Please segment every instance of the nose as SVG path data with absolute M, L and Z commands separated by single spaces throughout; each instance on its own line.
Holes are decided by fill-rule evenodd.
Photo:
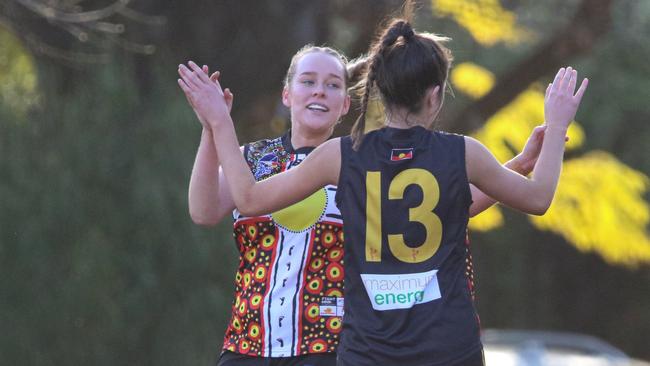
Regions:
M 312 91 L 313 96 L 317 96 L 322 97 L 325 95 L 325 88 L 323 84 L 319 84 L 314 87 L 313 92 Z

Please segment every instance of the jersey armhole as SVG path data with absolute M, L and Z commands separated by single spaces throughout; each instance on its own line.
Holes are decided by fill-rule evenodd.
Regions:
M 347 161 L 350 156 L 349 152 L 351 148 L 351 140 L 350 136 L 345 136 L 340 138 L 340 148 L 341 152 L 340 154 L 341 158 L 339 176 L 339 180 L 337 183 L 337 191 L 335 197 L 335 202 L 340 211 L 341 205 L 345 187 L 346 176 L 345 173 L 348 169 L 347 168 Z
M 250 143 L 246 143 L 245 145 L 244 143 L 243 154 L 244 158 L 246 162 L 250 169 L 249 152 L 250 154 Z
M 459 135 L 461 139 L 461 156 L 462 176 L 465 183 L 465 192 L 468 202 L 468 209 L 472 204 L 473 202 L 467 170 L 467 157 L 466 140 L 464 135 Z

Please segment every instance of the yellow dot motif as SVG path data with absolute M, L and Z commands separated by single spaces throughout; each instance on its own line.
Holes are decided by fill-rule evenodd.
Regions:
M 332 283 L 327 277 L 326 268 L 332 262 L 342 263 L 342 244 L 343 234 L 339 223 L 324 223 L 332 218 L 325 215 L 333 203 L 329 198 L 332 192 L 324 188 L 297 204 L 268 216 L 254 217 L 238 216 L 233 227 L 233 235 L 240 254 L 240 262 L 237 270 L 235 287 L 236 299 L 232 308 L 232 317 L 224 339 L 224 349 L 250 356 L 267 356 L 268 349 L 266 344 L 269 340 L 263 322 L 267 299 L 279 305 L 282 298 L 267 296 L 271 285 L 296 287 L 295 279 L 279 275 L 276 282 L 272 282 L 270 276 L 274 273 L 275 261 L 285 255 L 297 255 L 305 261 L 303 266 L 295 266 L 291 263 L 291 273 L 300 269 L 298 302 L 298 321 L 295 325 L 300 332 L 296 347 L 299 355 L 320 352 L 335 352 L 339 337 L 334 331 L 327 329 L 325 320 L 332 316 L 321 317 L 320 311 L 326 292 L 333 296 L 343 296 L 342 281 Z M 286 153 L 280 140 L 266 140 L 250 145 L 245 156 L 257 180 L 264 179 L 285 169 L 295 155 Z M 297 245 L 304 245 L 305 239 L 309 240 L 306 251 Z M 290 268 L 282 262 L 280 268 L 286 272 Z M 299 243 L 293 241 L 298 235 L 301 239 Z M 284 319 L 283 325 L 292 321 Z M 328 253 L 328 249 L 340 249 Z M 280 244 L 283 249 L 279 252 Z

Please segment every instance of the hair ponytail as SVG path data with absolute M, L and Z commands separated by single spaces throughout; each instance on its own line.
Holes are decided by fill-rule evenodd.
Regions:
M 381 47 L 385 49 L 392 46 L 402 37 L 405 42 L 411 41 L 415 38 L 415 34 L 410 24 L 405 20 L 401 19 L 393 22 L 386 31 L 383 36 L 381 43 Z
M 353 149 L 357 151 L 363 139 L 365 132 L 365 126 L 367 110 L 370 98 L 370 95 L 374 76 L 371 69 L 367 74 L 365 81 L 363 84 L 363 92 L 360 104 L 360 108 L 361 112 L 354 124 L 351 131 L 351 137 L 353 144 Z
M 367 60 L 365 75 L 357 85 L 357 94 L 361 97 L 360 114 L 352 129 L 351 135 L 354 149 L 358 149 L 363 138 L 366 122 L 367 109 L 371 98 L 379 96 L 388 114 L 394 108 L 404 108 L 409 112 L 418 112 L 423 107 L 424 97 L 429 89 L 436 86 L 440 86 L 440 105 L 442 105 L 447 78 L 452 59 L 451 53 L 443 44 L 448 38 L 428 33 L 418 33 L 414 31 L 409 21 L 413 17 L 414 1 L 406 0 L 402 10 L 402 17 L 394 18 L 380 31 L 379 36 L 371 45 Z
M 406 20 L 400 19 L 392 22 L 389 26 L 381 35 L 371 48 L 370 55 L 362 57 L 353 63 L 352 67 L 355 72 L 360 71 L 365 72 L 365 77 L 356 84 L 354 88 L 361 97 L 360 106 L 360 114 L 352 127 L 351 134 L 354 150 L 358 149 L 365 133 L 365 129 L 367 110 L 373 91 L 374 85 L 377 78 L 377 70 L 382 67 L 383 57 L 387 50 L 391 49 L 396 43 L 402 39 L 401 43 L 412 41 L 415 37 L 415 33 L 409 23 Z M 349 64 L 348 71 L 348 75 L 350 75 L 351 68 Z
M 358 86 L 361 82 L 363 77 L 367 74 L 369 61 L 368 56 L 364 55 L 349 61 L 346 66 L 347 75 L 350 88 L 354 89 L 358 89 Z

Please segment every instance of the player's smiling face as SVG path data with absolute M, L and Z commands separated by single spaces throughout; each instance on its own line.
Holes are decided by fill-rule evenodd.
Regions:
M 296 66 L 296 72 L 288 87 L 283 92 L 283 103 L 291 109 L 292 125 L 298 123 L 309 129 L 326 130 L 333 128 L 339 118 L 347 113 L 350 103 L 350 99 L 347 93 L 345 82 L 345 69 L 343 64 L 334 56 L 321 52 L 311 52 L 302 56 Z

